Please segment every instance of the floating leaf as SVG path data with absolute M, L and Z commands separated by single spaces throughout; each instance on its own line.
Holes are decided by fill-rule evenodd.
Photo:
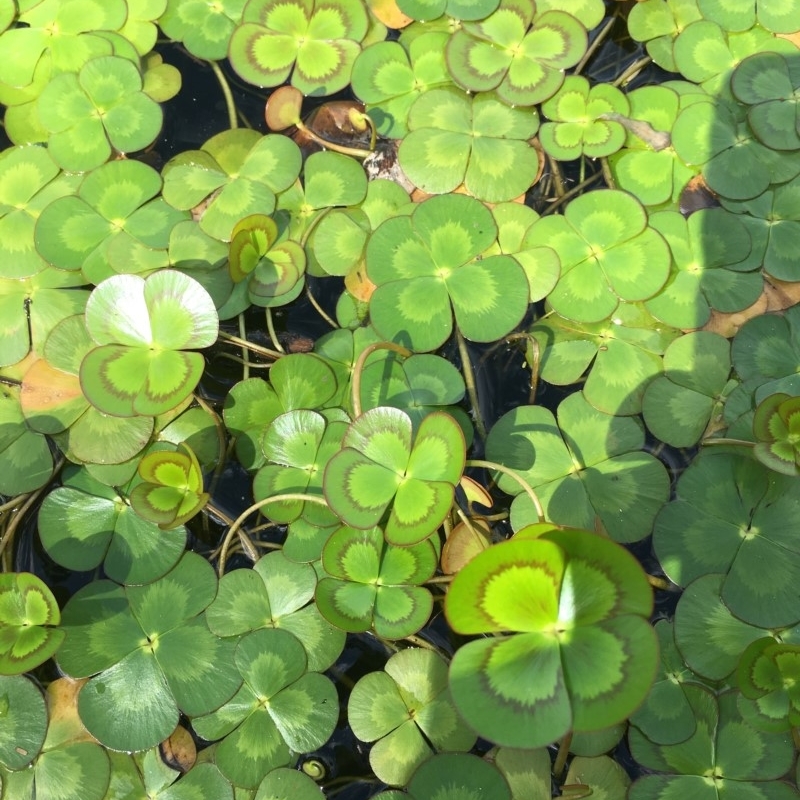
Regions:
M 158 22 L 165 35 L 173 40 L 182 42 L 190 53 L 198 58 L 216 61 L 224 59 L 227 55 L 230 38 L 236 25 L 240 20 L 246 0 L 222 0 L 210 6 L 202 0 L 168 0 L 167 8 L 159 18 Z
M 81 272 L 85 280 L 96 284 L 118 272 L 149 272 L 168 265 L 167 248 L 172 227 L 189 216 L 173 209 L 158 197 L 162 184 L 159 174 L 146 164 L 132 160 L 118 160 L 103 165 L 94 170 L 83 179 L 75 195 L 60 198 L 49 204 L 39 217 L 35 234 L 36 248 L 46 261 L 60 269 Z
M 359 43 L 367 33 L 368 19 L 365 8 L 359 0 L 327 0 L 323 3 L 315 0 L 251 0 L 244 8 L 241 24 L 237 26 L 231 38 L 229 56 L 232 66 L 244 80 L 257 86 L 279 86 L 291 76 L 291 83 L 305 95 L 318 96 L 330 95 L 344 88 L 349 82 L 353 62 L 360 51 Z
M 666 240 L 672 253 L 673 267 L 670 279 L 657 296 L 645 302 L 645 306 L 654 316 L 670 325 L 685 329 L 699 328 L 707 323 L 713 310 L 729 313 L 742 310 L 755 302 L 763 290 L 763 278 L 757 270 L 757 261 L 748 259 L 751 249 L 751 239 L 747 226 L 740 222 L 739 217 L 720 208 L 700 209 L 686 219 L 677 211 L 658 212 L 650 215 L 650 223 Z
M 222 773 L 239 787 L 255 787 L 272 769 L 292 764 L 292 752 L 310 752 L 326 742 L 334 729 L 338 715 L 338 704 L 334 687 L 329 679 L 315 672 L 307 672 L 305 651 L 299 640 L 287 630 L 264 629 L 255 631 L 243 637 L 236 648 L 235 659 L 237 667 L 244 679 L 242 687 L 235 697 L 216 711 L 192 721 L 195 729 L 204 738 L 213 740 L 225 737 L 216 747 L 216 763 Z
M 153 142 L 161 129 L 163 118 L 160 106 L 143 92 L 142 77 L 137 67 L 125 58 L 109 55 L 90 60 L 75 74 L 71 72 L 55 75 L 40 95 L 37 107 L 42 124 L 49 133 L 48 149 L 54 160 L 63 168 L 70 171 L 87 171 L 104 163 L 115 153 L 124 153 L 142 150 Z
M 219 241 L 229 241 L 234 227 L 239 220 L 250 214 L 271 214 L 275 207 L 275 195 L 291 186 L 299 174 L 302 160 L 298 147 L 288 137 L 273 135 L 263 136 L 248 128 L 225 131 L 212 137 L 203 144 L 200 150 L 183 152 L 169 161 L 163 171 L 164 180 L 163 197 L 170 205 L 182 210 L 195 209 L 203 231 Z
M 261 446 L 268 462 L 256 474 L 253 490 L 256 501 L 286 493 L 305 494 L 315 498 L 323 498 L 323 475 L 329 461 L 341 448 L 343 438 L 348 426 L 343 420 L 327 420 L 322 414 L 305 410 L 294 410 L 277 417 L 264 432 Z M 273 503 L 264 509 L 264 514 L 275 522 L 288 523 L 301 517 L 312 524 L 324 527 L 339 521 L 331 510 L 316 503 L 293 500 Z
M 181 443 L 176 451 L 166 450 L 154 450 L 143 456 L 138 466 L 138 472 L 143 482 L 136 485 L 130 493 L 130 502 L 133 509 L 143 519 L 156 523 L 162 531 L 179 527 L 198 513 L 209 500 L 209 494 L 203 491 L 203 475 L 196 456 L 188 445 Z
M 687 82 L 671 81 L 655 86 L 638 87 L 627 95 L 631 108 L 625 147 L 608 160 L 618 187 L 632 193 L 646 206 L 654 206 L 671 200 L 676 202 L 687 183 L 700 169 L 689 167 L 679 158 L 671 144 L 670 132 L 680 110 L 693 103 L 711 99 L 700 88 Z
M 663 370 L 662 355 L 679 333 L 660 324 L 640 306 L 621 302 L 612 319 L 598 323 L 576 323 L 556 315 L 550 315 L 534 324 L 530 331 L 540 345 L 540 378 L 556 385 L 567 385 L 575 382 L 588 370 L 583 394 L 591 405 L 602 412 L 619 415 L 641 413 L 643 397 L 648 386 Z
M 757 443 L 754 449 L 754 456 L 769 468 L 785 474 L 795 476 L 800 470 L 800 454 L 797 450 L 797 435 L 798 417 L 797 412 L 800 405 L 800 398 L 778 393 L 767 397 L 757 406 L 753 420 L 753 428 Z
M 25 422 L 20 405 L 19 392 L 11 387 L 0 385 L 0 462 L 3 468 L 0 472 L 0 494 L 14 496 L 35 490 L 45 485 L 50 478 L 53 470 L 53 461 L 48 444 L 44 436 L 29 429 Z
M 237 636 L 261 628 L 281 628 L 295 634 L 306 650 L 309 670 L 324 671 L 339 657 L 344 645 L 344 633 L 330 625 L 311 601 L 317 584 L 316 574 L 310 565 L 291 562 L 281 550 L 264 556 L 257 561 L 252 570 L 237 569 L 223 576 L 215 599 L 207 610 L 208 625 L 212 632 L 223 637 Z
M 709 690 L 697 685 L 687 685 L 685 690 L 696 719 L 695 733 L 685 742 L 672 745 L 654 745 L 634 729 L 629 736 L 630 747 L 635 759 L 649 769 L 654 769 L 667 774 L 644 776 L 635 781 L 627 796 L 632 800 L 653 800 L 675 796 L 704 800 L 722 796 L 760 797 L 781 800 L 796 797 L 796 790 L 776 781 L 785 773 L 792 762 L 793 750 L 788 734 L 762 732 L 750 726 L 737 710 L 737 692 L 727 691 L 716 697 Z
M 59 650 L 58 664 L 65 673 L 76 677 L 91 677 L 82 688 L 77 703 L 83 724 L 104 746 L 120 750 L 143 750 L 156 745 L 172 733 L 182 712 L 192 716 L 206 714 L 231 698 L 242 680 L 232 661 L 234 643 L 216 638 L 209 630 L 202 613 L 216 593 L 216 580 L 210 564 L 195 553 L 185 553 L 176 566 L 156 581 L 143 586 L 119 587 L 109 581 L 96 581 L 75 593 L 65 607 L 62 628 L 67 632 L 66 645 Z M 131 685 L 139 688 L 132 694 Z
M 0 679 L 0 715 L 4 723 L 0 727 L 0 764 L 9 769 L 16 770 L 25 768 L 35 759 L 42 747 L 47 729 L 48 720 L 43 693 L 29 678 L 20 675 L 8 676 L 4 674 Z
M 697 331 L 678 338 L 669 345 L 664 354 L 664 374 L 655 378 L 645 390 L 642 405 L 644 421 L 650 431 L 659 439 L 675 447 L 688 447 L 698 442 L 715 416 L 719 414 L 730 374 L 730 344 L 725 338 L 711 332 Z
M 280 359 L 270 368 L 270 383 L 258 378 L 252 378 L 241 381 L 233 387 L 226 398 L 223 414 L 226 426 L 236 438 L 236 450 L 238 459 L 246 469 L 252 469 L 265 465 L 266 459 L 261 448 L 261 438 L 268 425 L 282 413 L 297 409 L 319 409 L 328 403 L 337 391 L 337 381 L 334 371 L 323 359 L 313 354 L 298 353 L 287 355 Z
M 34 146 L 5 149 L 0 155 L 0 254 L 3 277 L 17 279 L 29 277 L 45 269 L 47 263 L 37 251 L 34 245 L 34 226 L 43 209 L 60 197 L 72 194 L 80 180 L 80 176 L 68 176 L 61 173 L 57 165 L 46 149 Z
M 640 301 L 653 296 L 665 285 L 669 274 L 670 256 L 666 242 L 649 224 L 644 208 L 628 193 L 616 190 L 601 190 L 582 194 L 569 203 L 563 216 L 554 215 L 539 219 L 531 231 L 528 243 L 552 247 L 561 260 L 561 275 L 547 302 L 561 315 L 578 322 L 597 322 L 611 317 L 621 301 Z
M 53 560 L 71 570 L 89 571 L 103 563 L 105 573 L 114 580 L 130 584 L 145 583 L 161 576 L 176 564 L 185 549 L 186 531 L 182 528 L 164 533 L 153 523 L 139 517 L 116 491 L 98 482 L 83 469 L 69 468 L 63 478 L 63 485 L 47 494 L 39 513 L 39 531 L 43 546 Z
M 399 42 L 386 41 L 375 43 L 361 52 L 353 65 L 351 85 L 356 96 L 365 103 L 367 112 L 375 123 L 378 134 L 400 140 L 408 133 L 407 122 L 409 109 L 417 98 L 427 91 L 453 83 L 446 66 L 444 52 L 449 38 L 445 33 L 432 31 L 415 38 L 405 49 L 402 38 Z

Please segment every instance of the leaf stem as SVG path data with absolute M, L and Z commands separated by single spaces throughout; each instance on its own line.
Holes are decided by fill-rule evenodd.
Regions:
M 474 373 L 466 342 L 457 325 L 455 329 L 457 343 L 462 365 L 462 370 L 467 391 L 473 411 L 474 419 L 478 434 L 482 440 L 486 440 L 487 432 L 482 416 L 475 382 Z
M 245 339 L 223 331 L 219 331 L 219 338 L 244 348 L 255 353 L 277 360 L 284 355 L 281 353 L 255 344 Z
M 558 751 L 555 758 L 552 771 L 555 778 L 559 783 L 564 770 L 573 736 L 573 732 L 569 731 L 560 741 Z
M 354 418 L 358 417 L 362 414 L 362 409 L 360 396 L 362 376 L 365 363 L 368 357 L 374 352 L 380 349 L 385 349 L 393 351 L 405 357 L 411 356 L 413 352 L 402 346 L 391 342 L 377 342 L 367 346 L 360 354 L 354 365 L 351 380 L 351 396 Z
M 750 447 L 751 448 L 755 447 L 755 442 L 744 440 L 721 437 L 717 438 L 711 438 L 701 441 L 701 446 L 721 445 Z
M 641 70 L 652 62 L 652 58 L 650 56 L 646 56 L 631 64 L 611 85 L 618 88 L 624 85 L 635 77 Z
M 574 72 L 575 75 L 579 75 L 592 56 L 603 42 L 612 29 L 616 22 L 616 17 L 611 17 L 603 28 L 599 32 L 587 49 L 584 55 L 575 67 Z
M 545 216 L 550 214 L 574 196 L 582 192 L 592 184 L 597 181 L 603 176 L 602 172 L 596 172 L 588 178 L 582 183 L 580 183 L 564 194 L 557 197 L 557 199 L 544 209 L 541 216 Z
M 276 350 L 282 354 L 285 354 L 285 350 L 278 340 L 275 329 L 271 308 L 267 307 L 265 311 L 266 324 L 271 341 Z
M 249 358 L 249 352 L 247 347 L 242 346 L 243 373 L 243 381 L 249 378 L 250 363 Z M 237 318 L 239 335 L 242 340 L 247 341 L 245 317 L 243 313 L 240 313 Z
M 227 559 L 227 554 L 233 537 L 239 530 L 247 517 L 263 507 L 276 502 L 289 501 L 293 500 L 313 503 L 327 507 L 327 503 L 324 498 L 300 493 L 288 493 L 269 497 L 255 503 L 249 507 L 235 520 L 226 533 L 220 549 L 218 571 L 220 577 L 224 574 L 224 570 Z
M 326 149 L 363 160 L 369 157 L 374 152 L 374 146 L 369 150 L 365 150 L 361 148 L 355 148 L 329 141 L 318 135 L 310 128 L 305 125 L 301 120 L 297 120 L 295 124 L 297 128 L 305 133 L 313 141 L 317 144 Z M 375 138 L 373 134 L 371 141 Z
M 517 332 L 506 337 L 507 342 L 523 340 L 526 342 L 525 353 L 526 360 L 531 372 L 530 387 L 528 405 L 534 405 L 538 388 L 541 354 L 538 340 L 529 332 Z
M 227 111 L 230 130 L 238 128 L 238 117 L 236 108 L 232 93 L 228 82 L 217 61 L 211 60 L 208 62 L 220 85 L 225 100 Z
M 540 500 L 530 485 L 515 471 L 501 464 L 489 461 L 476 459 L 470 459 L 466 461 L 465 466 L 480 467 L 500 472 L 507 475 L 519 483 L 531 500 L 540 522 L 546 521 L 545 514 Z
M 321 306 L 312 293 L 308 282 L 306 282 L 305 292 L 306 296 L 310 303 L 321 317 L 334 329 L 338 329 L 339 325 L 329 316 Z

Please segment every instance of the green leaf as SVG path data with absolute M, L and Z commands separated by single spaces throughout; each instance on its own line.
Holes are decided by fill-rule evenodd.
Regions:
M 800 613 L 794 607 L 797 574 L 800 569 L 800 554 L 790 528 L 799 499 L 791 478 L 769 472 L 754 459 L 723 452 L 705 452 L 693 462 L 678 482 L 676 499 L 665 506 L 656 520 L 654 531 L 654 549 L 667 574 L 675 583 L 684 586 L 701 575 L 721 572 L 725 575 L 721 595 L 725 603 L 737 617 L 750 624 L 771 628 L 793 624 L 800 619 Z M 750 566 L 756 560 L 770 575 L 769 590 L 754 576 Z
M 342 89 L 349 81 L 353 62 L 360 49 L 359 43 L 367 33 L 368 20 L 364 6 L 355 0 L 330 0 L 324 3 L 313 0 L 293 0 L 287 3 L 274 0 L 257 0 L 246 5 L 241 24 L 234 31 L 231 38 L 229 54 L 232 66 L 244 80 L 258 86 L 277 86 L 291 77 L 291 83 L 306 95 L 319 96 L 332 94 Z
M 475 738 L 464 724 L 453 705 L 447 685 L 447 665 L 435 652 L 419 649 L 407 649 L 392 656 L 385 665 L 385 671 L 370 673 L 359 680 L 351 692 L 348 704 L 348 719 L 355 735 L 363 741 L 375 742 L 370 751 L 370 765 L 378 778 L 389 785 L 405 785 L 418 765 L 437 751 L 467 751 L 474 745 Z
M 224 59 L 227 55 L 229 41 L 235 27 L 240 20 L 246 0 L 221 0 L 216 5 L 210 6 L 203 0 L 168 0 L 166 11 L 158 18 L 159 26 L 170 39 L 182 42 L 190 53 L 201 59 L 217 61 Z
M 469 193 L 485 202 L 500 202 L 513 199 L 525 192 L 534 181 L 538 170 L 538 157 L 529 144 L 538 127 L 538 116 L 523 108 L 513 108 L 501 101 L 494 92 L 481 92 L 471 97 L 454 88 L 436 88 L 418 98 L 411 108 L 408 119 L 409 134 L 404 138 L 399 150 L 399 164 L 413 184 L 429 193 L 444 194 L 451 192 L 463 183 Z
M 167 248 L 172 227 L 187 218 L 188 214 L 171 209 L 158 195 L 162 186 L 160 176 L 150 167 L 135 160 L 120 160 L 105 164 L 89 173 L 81 182 L 76 196 L 61 197 L 47 206 L 38 219 L 35 234 L 36 249 L 49 263 L 61 269 L 81 272 L 85 279 L 96 284 L 116 273 L 145 272 L 167 265 Z
M 650 592 L 641 569 L 624 549 L 585 530 L 540 530 L 535 527 L 519 532 L 515 538 L 482 551 L 457 573 L 445 599 L 445 612 L 451 627 L 462 634 L 497 633 L 502 635 L 470 642 L 458 650 L 450 666 L 450 685 L 457 707 L 472 728 L 498 744 L 514 747 L 540 747 L 571 731 L 593 730 L 623 720 L 640 703 L 649 690 L 656 667 L 657 646 L 647 619 L 651 604 Z M 625 596 L 619 594 L 617 579 L 625 582 Z M 652 637 L 643 648 L 641 636 Z M 592 651 L 591 667 L 585 653 Z M 634 668 L 629 658 L 639 661 Z M 592 597 L 591 603 L 579 599 Z
M 317 586 L 316 601 L 320 611 L 328 621 L 345 631 L 362 632 L 372 627 L 379 636 L 392 639 L 402 638 L 418 631 L 429 619 L 433 604 L 430 592 L 418 585 L 432 576 L 436 565 L 436 553 L 429 539 L 410 546 L 398 547 L 386 543 L 381 528 L 361 531 L 343 527 L 330 536 L 323 550 L 323 566 L 330 577 L 323 578 Z
M 583 194 L 569 204 L 563 216 L 554 215 L 539 220 L 531 231 L 529 243 L 551 246 L 558 254 L 561 262 L 561 278 L 547 299 L 553 308 L 564 317 L 580 322 L 598 322 L 612 316 L 620 301 L 640 301 L 653 296 L 665 285 L 669 274 L 670 258 L 666 242 L 649 224 L 644 209 L 630 194 L 616 190 L 603 190 Z
M 451 78 L 446 66 L 444 54 L 449 37 L 443 32 L 431 31 L 416 38 L 405 47 L 402 42 L 382 41 L 369 46 L 360 53 L 353 66 L 351 84 L 354 92 L 366 105 L 366 109 L 381 135 L 401 140 L 408 132 L 407 123 L 408 113 L 415 100 L 425 92 L 451 83 Z
M 424 800 L 422 798 L 451 797 L 455 800 L 463 800 L 483 793 L 497 800 L 511 800 L 511 795 L 506 781 L 500 772 L 490 764 L 474 755 L 456 754 L 438 754 L 424 762 L 416 771 L 408 784 L 409 793 L 413 800 Z
M 53 78 L 41 94 L 37 106 L 40 119 L 49 134 L 48 149 L 53 158 L 62 168 L 72 171 L 85 172 L 104 163 L 115 153 L 124 153 L 142 150 L 153 142 L 161 129 L 163 114 L 158 104 L 142 92 L 142 79 L 137 67 L 125 58 L 109 55 L 89 60 L 77 74 L 63 73 Z
M 40 689 L 28 678 L 20 675 L 7 677 L 3 675 L 0 679 L 0 715 L 4 723 L 0 727 L 0 763 L 8 769 L 17 770 L 25 768 L 37 757 L 45 739 L 48 721 L 44 698 Z
M 204 362 L 202 356 L 185 349 L 208 347 L 216 340 L 218 320 L 211 297 L 197 282 L 177 271 L 160 271 L 145 280 L 135 275 L 119 275 L 106 280 L 96 288 L 87 304 L 86 321 L 90 335 L 99 346 L 87 354 L 80 365 L 81 382 L 88 399 L 101 411 L 117 416 L 156 415 L 175 407 L 191 393 L 202 373 Z
M 509 256 L 498 255 L 483 259 L 480 255 L 494 240 L 498 230 L 488 210 L 474 199 L 457 195 L 430 198 L 420 204 L 410 217 L 396 217 L 383 223 L 371 236 L 366 251 L 367 273 L 377 287 L 370 301 L 370 314 L 374 327 L 388 340 L 397 341 L 418 351 L 430 351 L 440 346 L 451 333 L 453 313 L 459 328 L 467 338 L 478 341 L 491 341 L 503 336 L 519 323 L 528 305 L 527 281 L 518 263 Z
M 0 493 L 10 496 L 14 496 L 35 490 L 45 485 L 51 476 L 53 468 L 53 460 L 45 437 L 28 429 L 20 407 L 19 392 L 9 387 L 0 386 L 0 463 L 4 467 L 0 475 Z
M 668 773 L 667 775 L 649 776 L 638 779 L 631 788 L 628 796 L 639 800 L 654 797 L 682 796 L 703 798 L 715 796 L 707 790 L 721 795 L 778 798 L 793 796 L 779 788 L 782 784 L 775 784 L 775 794 L 770 789 L 771 785 L 759 781 L 773 781 L 784 774 L 792 759 L 791 742 L 786 734 L 765 733 L 752 728 L 741 716 L 737 708 L 736 692 L 727 691 L 716 697 L 709 690 L 696 685 L 688 685 L 685 692 L 696 717 L 695 734 L 684 742 L 672 745 L 653 745 L 634 729 L 628 738 L 634 758 L 646 767 Z M 712 786 L 703 791 L 709 775 L 713 775 Z
M 184 152 L 170 160 L 163 170 L 164 180 L 163 197 L 171 205 L 184 211 L 203 205 L 198 211 L 201 230 L 220 241 L 229 241 L 234 227 L 239 220 L 250 214 L 271 214 L 275 207 L 275 195 L 291 186 L 299 175 L 302 161 L 299 149 L 288 137 L 275 135 L 262 136 L 250 129 L 236 129 L 222 132 L 207 140 L 200 150 Z
M 543 407 L 521 406 L 503 416 L 493 427 L 487 440 L 487 457 L 517 471 L 534 489 L 540 497 L 547 519 L 557 523 L 593 529 L 600 524 L 614 540 L 622 542 L 637 541 L 650 533 L 656 515 L 668 498 L 668 478 L 663 465 L 647 453 L 639 452 L 644 441 L 643 431 L 637 421 L 631 418 L 609 416 L 593 409 L 578 392 L 562 402 L 558 409 L 558 424 L 552 413 Z M 512 504 L 512 523 L 518 528 L 530 521 L 535 513 L 528 498 L 522 494 Z M 519 484 L 502 475 L 498 483 L 504 491 L 517 495 L 522 491 Z
M 698 331 L 684 335 L 671 343 L 664 354 L 664 375 L 656 378 L 645 390 L 642 407 L 644 420 L 649 430 L 658 438 L 676 447 L 687 447 L 696 443 L 702 436 L 714 415 L 719 413 L 721 400 L 730 375 L 730 344 L 722 337 L 712 332 Z
M 185 443 L 181 443 L 177 451 L 152 451 L 144 456 L 139 463 L 138 472 L 143 482 L 136 485 L 130 494 L 131 505 L 137 514 L 148 521 L 154 522 L 163 530 L 179 527 L 199 512 L 209 499 L 209 495 L 203 491 L 203 475 L 195 454 Z
M 499 98 L 509 105 L 532 106 L 547 100 L 559 89 L 564 80 L 564 69 L 575 65 L 586 51 L 588 34 L 577 16 L 566 12 L 534 9 L 538 12 L 532 20 L 534 7 L 518 0 L 501 0 L 498 9 L 480 21 L 468 23 L 450 37 L 447 48 L 447 65 L 456 82 L 469 92 L 495 90 Z
M 116 581 L 127 583 L 143 583 L 156 579 L 173 567 L 183 553 L 187 532 L 182 528 L 169 533 L 163 532 L 154 524 L 141 519 L 125 503 L 123 497 L 92 479 L 84 470 L 65 472 L 64 485 L 47 494 L 39 513 L 39 531 L 43 547 L 55 561 L 71 570 L 88 571 L 103 563 L 106 574 Z
M 342 441 L 343 449 L 332 457 L 326 469 L 323 484 L 326 499 L 333 510 L 346 524 L 363 529 L 371 528 L 378 523 L 387 511 L 386 539 L 393 544 L 410 545 L 422 541 L 438 528 L 452 504 L 454 487 L 461 475 L 465 461 L 464 439 L 458 424 L 444 412 L 433 412 L 421 422 L 412 446 L 412 422 L 409 416 L 398 409 L 379 407 L 365 412 L 351 424 Z

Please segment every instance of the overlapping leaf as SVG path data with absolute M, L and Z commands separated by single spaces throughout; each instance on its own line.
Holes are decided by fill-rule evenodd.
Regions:
M 144 583 L 160 577 L 175 565 L 184 551 L 187 531 L 182 527 L 167 532 L 137 515 L 118 492 L 102 484 L 82 469 L 71 468 L 64 474 L 62 486 L 48 494 L 39 513 L 39 530 L 42 544 L 53 560 L 71 570 L 89 571 L 104 563 L 104 572 L 115 581 L 133 584 Z
M 61 620 L 59 607 L 49 588 L 41 579 L 30 573 L 3 572 L 0 576 L 0 675 L 15 675 L 30 671 L 53 656 L 63 642 L 65 635 L 64 631 L 58 627 Z
M 217 596 L 207 610 L 207 621 L 212 632 L 222 637 L 236 636 L 263 628 L 281 628 L 294 634 L 302 643 L 307 655 L 309 670 L 324 671 L 339 657 L 344 645 L 344 633 L 330 625 L 311 601 L 317 584 L 316 574 L 310 565 L 291 562 L 281 550 L 267 554 L 257 561 L 252 570 L 238 569 L 224 575 L 220 581 Z
M 529 243 L 552 247 L 558 254 L 561 262 L 561 277 L 547 300 L 560 315 L 578 322 L 597 322 L 611 317 L 621 301 L 636 301 L 649 299 L 662 288 L 668 279 L 670 264 L 669 250 L 662 236 L 649 226 L 644 208 L 628 193 L 616 190 L 599 190 L 579 196 L 569 204 L 563 216 L 555 215 L 543 218 L 537 222 L 529 237 Z
M 295 753 L 310 752 L 324 744 L 332 733 L 338 716 L 338 705 L 335 688 L 328 678 L 316 672 L 308 672 L 305 650 L 296 636 L 284 630 L 265 629 L 254 631 L 243 637 L 236 648 L 235 657 L 236 667 L 244 680 L 240 690 L 230 701 L 212 713 L 193 721 L 194 729 L 207 740 L 224 739 L 216 747 L 215 760 L 222 774 L 238 786 L 253 788 L 273 769 L 291 764 Z
M 104 745 L 115 750 L 144 750 L 156 745 L 172 733 L 182 712 L 192 716 L 208 713 L 230 699 L 241 683 L 241 676 L 233 663 L 234 642 L 219 639 L 209 631 L 203 612 L 216 593 L 216 581 L 212 567 L 200 556 L 187 552 L 172 570 L 152 584 L 122 588 L 106 580 L 95 581 L 74 594 L 64 609 L 62 627 L 67 633 L 66 644 L 59 649 L 58 662 L 64 672 L 73 677 L 90 677 L 81 689 L 77 704 L 83 725 Z
M 349 82 L 353 63 L 360 50 L 360 42 L 367 33 L 368 19 L 364 5 L 357 0 L 250 0 L 244 8 L 241 22 L 231 36 L 229 56 L 232 66 L 244 80 L 258 86 L 278 86 L 291 77 L 291 84 L 306 95 L 319 96 L 330 95 L 344 88 Z

